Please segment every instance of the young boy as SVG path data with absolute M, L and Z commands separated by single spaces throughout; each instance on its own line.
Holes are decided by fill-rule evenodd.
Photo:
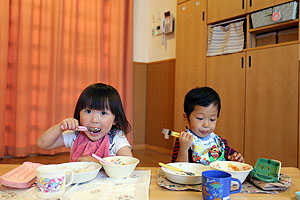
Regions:
M 193 162 L 208 165 L 212 162 L 218 160 L 229 160 L 241 162 L 245 162 L 242 155 L 228 146 L 227 140 L 224 139 L 216 135 L 213 131 L 215 130 L 221 107 L 220 98 L 216 91 L 208 87 L 202 87 L 200 88 L 195 88 L 191 90 L 186 94 L 184 102 L 184 118 L 188 125 L 186 132 L 181 132 L 180 137 L 176 139 L 175 145 L 173 151 L 172 162 Z

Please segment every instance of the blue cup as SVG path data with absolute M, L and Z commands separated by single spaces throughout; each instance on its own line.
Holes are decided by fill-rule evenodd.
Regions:
M 216 199 L 229 200 L 230 194 L 237 193 L 241 192 L 241 183 L 238 179 L 234 178 L 232 178 L 231 174 L 228 173 L 223 171 L 213 170 L 210 170 L 202 172 L 202 195 L 204 200 L 211 200 Z M 234 182 L 238 182 L 239 186 L 239 189 L 231 191 L 231 184 L 232 180 Z

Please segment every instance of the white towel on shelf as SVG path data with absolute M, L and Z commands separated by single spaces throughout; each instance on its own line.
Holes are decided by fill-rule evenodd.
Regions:
M 233 53 L 242 51 L 244 46 L 244 38 L 243 25 L 244 21 L 238 21 L 240 22 L 231 23 L 225 26 L 218 26 L 210 27 L 210 28 L 207 45 L 207 56 L 213 56 L 225 54 L 229 53 Z

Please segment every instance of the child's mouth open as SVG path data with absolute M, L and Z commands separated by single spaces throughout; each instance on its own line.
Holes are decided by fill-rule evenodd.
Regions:
M 205 135 L 209 133 L 209 131 L 201 131 L 201 134 Z
M 93 136 L 98 136 L 96 135 L 100 134 L 101 130 L 100 128 L 90 128 L 93 130 L 89 130 L 90 135 Z

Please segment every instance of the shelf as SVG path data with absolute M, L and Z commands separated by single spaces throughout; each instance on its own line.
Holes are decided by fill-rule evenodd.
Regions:
M 298 39 L 297 41 L 293 41 L 280 43 L 267 45 L 263 46 L 256 47 L 252 47 L 243 49 L 243 52 L 251 51 L 261 49 L 272 48 L 282 46 L 290 45 L 294 44 L 298 44 L 299 43 Z
M 296 19 L 295 20 L 285 21 L 287 22 L 282 22 L 266 26 L 250 29 L 249 30 L 250 33 L 258 34 L 272 31 L 282 29 L 294 27 L 298 26 L 298 21 L 300 20 Z

